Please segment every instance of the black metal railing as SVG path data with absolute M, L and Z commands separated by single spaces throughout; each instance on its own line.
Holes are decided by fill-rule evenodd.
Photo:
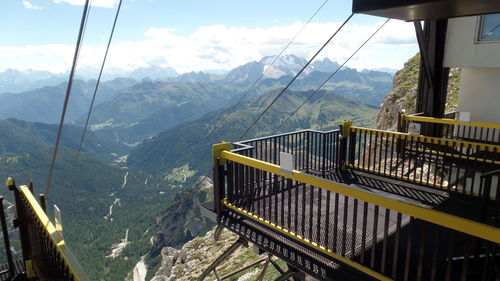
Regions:
M 427 221 L 425 217 L 418 217 L 386 207 L 384 202 L 375 199 L 366 201 L 357 196 L 348 196 L 343 191 L 336 192 L 332 189 L 353 188 L 345 186 L 335 186 L 331 189 L 311 185 L 288 176 L 274 173 L 235 161 L 227 160 L 225 167 L 225 176 L 220 186 L 226 196 L 224 206 L 225 210 L 259 222 L 294 239 L 302 244 L 319 250 L 332 258 L 338 263 L 356 268 L 376 278 L 381 276 L 398 280 L 496 280 L 499 264 L 500 247 L 497 243 L 466 234 L 457 230 Z M 260 175 L 267 175 L 264 179 Z
M 66 280 L 85 281 L 89 280 L 75 258 L 67 247 L 60 231 L 51 223 L 46 214 L 44 208 L 45 202 L 39 203 L 32 194 L 32 187 L 22 186 L 18 187 L 12 180 L 9 180 L 8 186 L 14 193 L 17 213 L 16 224 L 19 228 L 23 258 L 26 269 L 27 278 L 36 278 L 36 280 Z
M 308 130 L 233 143 L 232 151 L 223 157 L 214 156 L 214 176 L 215 206 L 220 220 L 224 213 L 231 213 L 257 221 L 316 250 L 321 254 L 329 255 L 338 263 L 355 268 L 377 278 L 391 278 L 397 280 L 496 280 L 500 271 L 498 236 L 500 201 L 499 183 L 500 151 L 498 144 L 414 135 L 355 127 L 349 122 L 342 122 L 340 131 L 320 132 Z M 385 186 L 391 181 L 400 184 L 398 199 L 376 195 L 368 191 L 339 183 L 353 184 L 352 178 L 364 174 L 385 178 Z M 284 173 L 280 168 L 280 151 L 294 155 L 294 169 L 303 173 Z M 432 211 L 424 215 L 420 212 L 427 209 Z M 331 177 L 333 173 L 340 174 L 339 178 Z M 476 226 L 485 230 L 476 231 Z M 455 222 L 448 224 L 447 218 Z
M 397 133 L 386 131 L 352 127 L 350 132 L 348 148 L 348 164 L 354 169 L 370 172 L 390 178 L 404 180 L 428 187 L 437 188 L 451 192 L 458 192 L 479 197 L 485 196 L 493 198 L 497 197 L 497 188 L 489 189 L 487 193 L 481 189 L 480 176 L 484 173 L 500 168 L 500 147 L 496 145 L 459 141 Z
M 233 143 L 233 152 L 274 164 L 280 165 L 280 152 L 292 153 L 294 157 L 294 169 L 307 172 L 324 174 L 337 168 L 339 153 L 339 129 L 335 130 L 322 132 L 313 130 L 307 130 L 264 137 Z
M 420 130 L 421 134 L 449 139 L 454 139 L 494 144 L 500 142 L 500 128 L 498 124 L 475 122 L 461 122 L 456 119 L 458 113 L 449 113 L 443 118 L 436 118 L 424 116 L 420 114 L 406 115 L 402 115 L 400 118 L 399 132 L 409 133 L 409 123 L 415 123 L 420 125 Z

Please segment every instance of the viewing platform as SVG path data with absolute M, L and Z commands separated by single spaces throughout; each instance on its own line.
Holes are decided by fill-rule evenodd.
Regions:
M 350 122 L 342 122 L 339 130 L 323 132 L 307 130 L 238 142 L 217 144 L 213 146 L 214 176 L 214 203 L 211 209 L 217 216 L 217 223 L 236 233 L 262 250 L 279 257 L 288 264 L 316 278 L 332 280 L 496 280 L 500 275 L 500 193 L 498 189 L 498 176 L 500 172 L 500 145 L 494 140 L 483 142 L 446 135 L 434 137 L 356 127 Z

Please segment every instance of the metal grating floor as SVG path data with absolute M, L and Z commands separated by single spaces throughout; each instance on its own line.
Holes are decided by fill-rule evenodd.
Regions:
M 260 217 L 295 233 L 346 257 L 350 259 L 360 255 L 362 251 L 370 248 L 375 243 L 379 242 L 396 231 L 397 227 L 397 214 L 384 208 L 375 206 L 338 194 L 333 194 L 322 189 L 307 185 L 301 184 L 281 192 L 254 201 L 252 207 L 241 201 L 235 204 L 238 206 L 243 207 Z M 403 227 L 408 223 L 410 218 L 402 214 L 399 228 Z M 387 223 L 387 233 L 384 231 Z

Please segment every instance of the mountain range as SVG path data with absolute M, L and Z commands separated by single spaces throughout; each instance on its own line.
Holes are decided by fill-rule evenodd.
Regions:
M 184 83 L 176 82 L 171 83 L 147 80 L 143 81 L 117 93 L 117 94 L 96 106 L 91 119 L 91 127 L 93 131 L 101 135 L 109 137 L 128 144 L 136 144 L 149 137 L 178 124 L 196 119 L 209 112 L 231 104 L 240 93 L 236 89 L 226 86 L 222 86 L 207 82 Z M 80 119 L 76 124 L 83 124 L 84 120 Z
M 232 113 L 230 107 L 209 113 L 194 121 L 184 123 L 166 130 L 154 137 L 146 139 L 142 144 L 132 150 L 128 156 L 127 165 L 154 175 L 158 175 L 162 177 L 172 169 L 187 164 L 194 169 L 200 171 L 209 169 L 211 153 L 211 145 L 222 140 L 231 141 L 237 140 L 244 130 L 260 113 L 267 104 L 278 94 L 280 89 L 275 89 L 245 103 Z M 271 135 L 277 133 L 305 129 L 332 129 L 338 127 L 338 122 L 344 120 L 353 120 L 360 126 L 373 126 L 377 112 L 377 108 L 337 95 L 331 90 L 320 91 L 315 97 L 305 104 L 301 110 L 282 127 L 280 131 L 275 130 L 313 91 L 294 91 L 288 90 L 263 117 L 261 121 L 245 136 L 246 140 L 255 136 Z M 224 123 L 220 123 L 222 116 L 227 116 Z M 220 115 L 219 122 L 215 121 Z
M 262 74 L 263 76 L 259 84 L 247 93 L 247 99 L 257 97 L 271 90 L 286 85 L 306 63 L 305 59 L 292 55 L 286 55 L 277 59 L 272 68 L 266 70 L 276 57 L 264 57 L 259 61 L 247 63 L 221 75 L 198 72 L 185 73 L 176 77 L 168 77 L 167 70 L 155 68 L 138 70 L 144 74 L 148 73 L 154 76 L 160 73 L 166 78 L 160 80 L 144 79 L 140 81 L 129 78 L 118 78 L 101 83 L 97 94 L 96 103 L 90 123 L 92 130 L 103 137 L 112 138 L 125 144 L 135 146 L 145 139 L 183 122 L 194 120 L 209 112 L 236 102 Z M 0 118 L 13 118 L 35 122 L 54 123 L 59 122 L 66 86 L 65 82 L 54 86 L 48 86 L 21 93 L 8 93 L 0 94 Z M 354 69 L 347 68 L 340 70 L 322 89 L 334 91 L 337 95 L 363 102 L 371 106 L 379 106 L 384 95 L 391 90 L 391 75 L 385 72 L 369 71 L 358 72 Z M 66 121 L 83 127 L 96 80 L 75 80 L 66 117 Z M 329 77 L 331 71 L 336 70 L 340 65 L 326 58 L 312 63 L 294 83 L 290 89 L 297 91 L 306 91 L 315 89 Z M 48 73 L 38 73 L 47 77 Z M 27 109 L 21 112 L 20 108 Z
M 48 86 L 20 93 L 8 93 L 0 94 L 0 119 L 13 118 L 29 121 L 48 123 L 55 123 L 59 122 L 65 96 L 67 83 L 63 82 L 54 86 Z M 95 88 L 96 80 L 74 80 L 68 110 L 66 114 L 67 121 L 71 121 L 76 119 L 87 113 L 93 93 Z M 120 90 L 134 85 L 137 81 L 127 78 L 118 78 L 100 84 L 96 98 L 96 102 L 99 103 L 110 97 L 116 92 Z
M 269 57 L 243 65 L 223 74 L 193 72 L 180 75 L 169 74 L 162 68 L 137 71 L 136 77 L 149 74 L 151 78 L 117 78 L 101 83 L 83 152 L 75 174 L 71 176 L 71 168 L 96 80 L 75 80 L 54 177 L 52 190 L 48 196 L 50 203 L 57 203 L 63 213 L 63 223 L 68 243 L 93 280 L 123 280 L 134 265 L 145 255 L 153 265 L 161 248 L 165 246 L 179 246 L 207 227 L 196 208 L 198 202 L 208 195 L 192 194 L 188 192 L 204 172 L 210 169 L 211 145 L 222 140 L 235 142 L 245 129 L 280 92 L 305 63 L 304 59 L 291 55 L 280 57 L 259 83 L 238 106 L 234 105 L 275 58 Z M 280 130 L 276 129 L 339 65 L 335 62 L 325 59 L 313 62 L 244 138 L 302 129 L 336 129 L 340 120 L 354 120 L 359 126 L 373 126 L 380 102 L 392 85 L 390 73 L 375 71 L 359 71 L 347 68 L 340 71 L 292 118 Z M 19 183 L 27 183 L 31 175 L 37 193 L 42 190 L 47 176 L 58 121 L 67 83 L 60 83 L 22 92 L 0 94 L 0 120 L 0 154 L 0 179 L 14 175 Z M 43 78 L 46 73 L 38 73 Z
M 215 71 L 211 70 L 194 72 L 189 72 L 180 74 L 174 69 L 168 66 L 152 65 L 129 70 L 124 70 L 111 67 L 106 67 L 101 80 L 106 81 L 118 78 L 128 78 L 140 81 L 143 79 L 160 80 L 168 82 L 189 82 L 208 81 L 234 85 L 247 86 L 251 84 L 265 71 L 264 78 L 272 78 L 276 79 L 285 76 L 293 76 L 308 62 L 303 58 L 290 54 L 288 55 L 283 55 L 276 59 L 276 56 L 270 56 L 264 57 L 259 61 L 248 62 L 231 70 L 219 70 Z M 53 85 L 66 81 L 68 77 L 68 73 L 53 73 L 46 71 L 8 69 L 0 73 L 0 93 L 18 93 Z M 334 71 L 339 65 L 335 62 L 327 58 L 316 60 L 304 70 L 304 75 L 316 71 L 330 73 Z M 76 75 L 76 79 L 87 80 L 95 79 L 98 75 L 100 69 L 91 67 L 78 68 Z M 375 69 L 392 77 L 395 71 L 391 69 Z M 274 60 L 276 60 L 271 68 L 269 67 Z M 371 71 L 366 69 L 360 72 Z

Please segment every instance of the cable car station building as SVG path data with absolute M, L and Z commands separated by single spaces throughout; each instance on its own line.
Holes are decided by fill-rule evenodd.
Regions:
M 324 280 L 500 280 L 500 193 L 498 180 L 500 170 L 500 1 L 494 0 L 378 0 L 353 0 L 353 12 L 405 20 L 414 23 L 421 56 L 417 101 L 417 114 L 401 116 L 397 132 L 358 127 L 350 122 L 341 122 L 340 129 L 326 132 L 307 130 L 231 143 L 220 143 L 213 146 L 214 203 L 208 208 L 217 215 L 217 224 L 239 235 L 241 241 L 249 241 L 262 251 L 283 259 L 291 270 L 283 274 L 280 280 L 301 279 L 307 275 Z M 458 113 L 449 113 L 444 111 L 450 66 L 462 68 Z

